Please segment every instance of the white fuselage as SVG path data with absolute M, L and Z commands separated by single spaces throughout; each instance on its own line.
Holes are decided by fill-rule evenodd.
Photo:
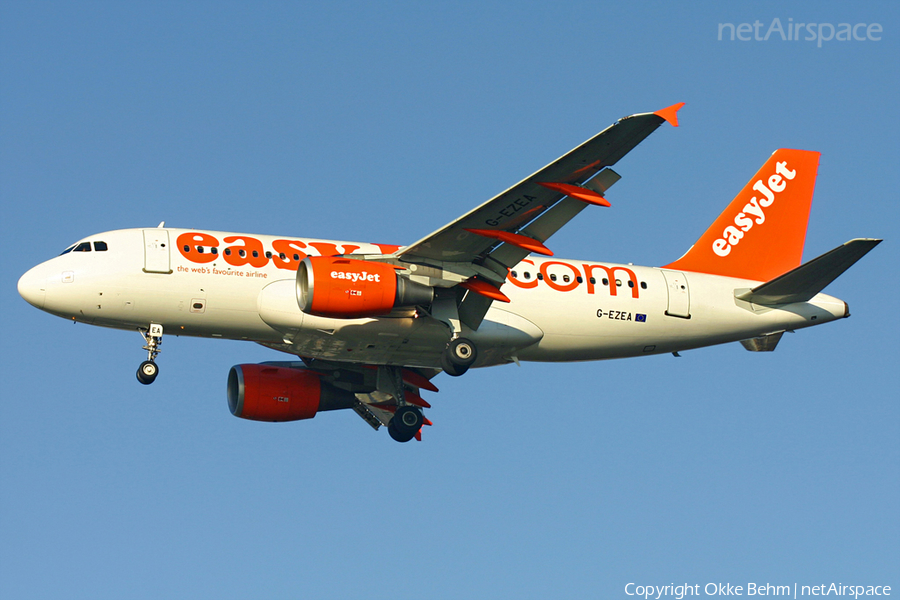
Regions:
M 74 249 L 89 243 L 91 251 L 70 251 L 33 268 L 19 281 L 19 291 L 28 302 L 52 314 L 84 323 L 129 330 L 146 329 L 149 323 L 161 323 L 168 334 L 255 341 L 276 349 L 306 357 L 372 364 L 439 367 L 440 352 L 451 335 L 448 325 L 437 319 L 400 310 L 382 318 L 336 319 L 304 314 L 298 307 L 295 288 L 296 267 L 305 255 L 393 252 L 396 246 L 165 228 L 110 231 L 85 238 Z M 465 334 L 479 346 L 478 367 L 515 361 L 582 361 L 665 353 L 746 339 L 819 324 L 849 315 L 844 302 L 821 293 L 809 301 L 770 309 L 735 299 L 735 291 L 751 289 L 760 282 L 696 273 L 685 273 L 657 268 L 531 257 L 514 267 L 503 289 L 510 303 L 494 302 L 478 330 Z

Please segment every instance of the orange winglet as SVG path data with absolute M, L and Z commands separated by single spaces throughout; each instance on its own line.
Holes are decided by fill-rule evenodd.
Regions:
M 486 281 L 475 278 L 472 278 L 458 285 L 464 288 L 475 292 L 486 297 L 503 302 L 509 303 L 511 300 L 496 287 Z
M 677 112 L 685 105 L 684 101 L 659 110 L 652 113 L 662 118 L 673 126 L 678 128 Z
M 439 392 L 438 388 L 429 380 L 420 374 L 408 369 L 402 369 L 401 372 L 402 379 L 409 384 L 419 388 L 434 392 Z
M 593 190 L 570 184 L 563 183 L 537 182 L 541 186 L 561 192 L 567 195 L 591 204 L 608 207 L 612 205 L 603 196 Z
M 404 396 L 406 402 L 413 405 L 418 406 L 422 408 L 431 408 L 430 404 L 419 396 L 410 391 L 406 391 Z
M 423 416 L 423 425 L 429 426 L 433 426 L 433 424 L 428 418 Z
M 466 231 L 485 237 L 499 240 L 536 253 L 548 256 L 553 256 L 553 252 L 551 251 L 539 241 L 524 235 L 514 233 L 501 230 L 466 229 Z

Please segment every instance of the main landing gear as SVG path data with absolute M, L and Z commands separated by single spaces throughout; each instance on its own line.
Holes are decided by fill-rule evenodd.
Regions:
M 413 392 L 409 392 L 405 387 L 403 369 L 399 367 L 383 365 L 378 367 L 376 378 L 376 388 L 378 392 L 391 396 L 396 404 L 396 409 L 389 409 L 394 413 L 387 425 L 389 436 L 397 442 L 405 443 L 415 438 L 421 440 L 420 430 L 424 424 L 431 424 L 424 416 L 420 407 L 429 407 L 430 405 Z M 425 378 L 415 373 L 409 372 L 407 378 L 415 376 L 423 380 L 425 387 L 438 391 Z
M 447 374 L 455 377 L 463 375 L 474 363 L 477 358 L 477 351 L 473 342 L 465 338 L 456 338 L 450 342 L 444 351 L 441 356 L 441 367 Z
M 139 382 L 145 385 L 153 383 L 159 373 L 159 369 L 155 362 L 155 358 L 160 352 L 159 347 L 162 343 L 163 325 L 151 323 L 148 330 L 139 330 L 145 341 L 143 349 L 148 351 L 148 359 L 141 363 L 137 371 L 136 375 Z
M 398 408 L 388 425 L 388 432 L 392 439 L 399 442 L 408 442 L 418 433 L 424 422 L 424 418 L 420 409 L 416 407 L 407 405 Z

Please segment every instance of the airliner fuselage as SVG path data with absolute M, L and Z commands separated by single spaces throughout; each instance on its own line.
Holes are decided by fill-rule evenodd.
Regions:
M 439 351 L 452 336 L 448 327 L 415 311 L 357 319 L 340 319 L 304 314 L 296 303 L 296 267 L 304 257 L 321 253 L 383 252 L 385 245 L 206 231 L 157 228 L 110 231 L 80 240 L 71 250 L 30 270 L 20 281 L 19 290 L 28 301 L 47 312 L 79 322 L 128 330 L 145 329 L 150 322 L 162 324 L 168 334 L 253 341 L 298 355 L 349 362 L 439 368 Z M 821 293 L 810 301 L 773 309 L 734 299 L 735 290 L 752 288 L 761 282 L 641 266 L 529 257 L 511 269 L 503 289 L 511 302 L 493 304 L 479 329 L 465 334 L 480 347 L 479 367 L 514 361 L 571 361 L 604 359 L 664 353 L 753 338 L 780 331 L 793 330 L 848 316 L 846 303 Z M 278 241 L 289 241 L 290 254 L 274 251 Z M 208 245 L 177 243 L 186 239 L 205 239 Z

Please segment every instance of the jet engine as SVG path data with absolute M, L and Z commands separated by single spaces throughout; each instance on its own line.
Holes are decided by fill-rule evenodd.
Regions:
M 322 380 L 319 374 L 305 369 L 263 364 L 245 364 L 232 367 L 228 376 L 227 395 L 229 408 L 232 414 L 243 419 L 273 422 L 291 421 L 314 418 L 318 411 L 351 408 L 357 399 L 353 393 L 339 389 Z
M 389 264 L 330 256 L 305 257 L 299 266 L 297 273 L 297 297 L 300 308 L 305 313 L 324 317 L 339 318 L 358 318 L 389 314 L 394 307 L 408 307 L 431 304 L 435 291 L 429 286 L 414 282 L 397 274 L 397 270 Z

